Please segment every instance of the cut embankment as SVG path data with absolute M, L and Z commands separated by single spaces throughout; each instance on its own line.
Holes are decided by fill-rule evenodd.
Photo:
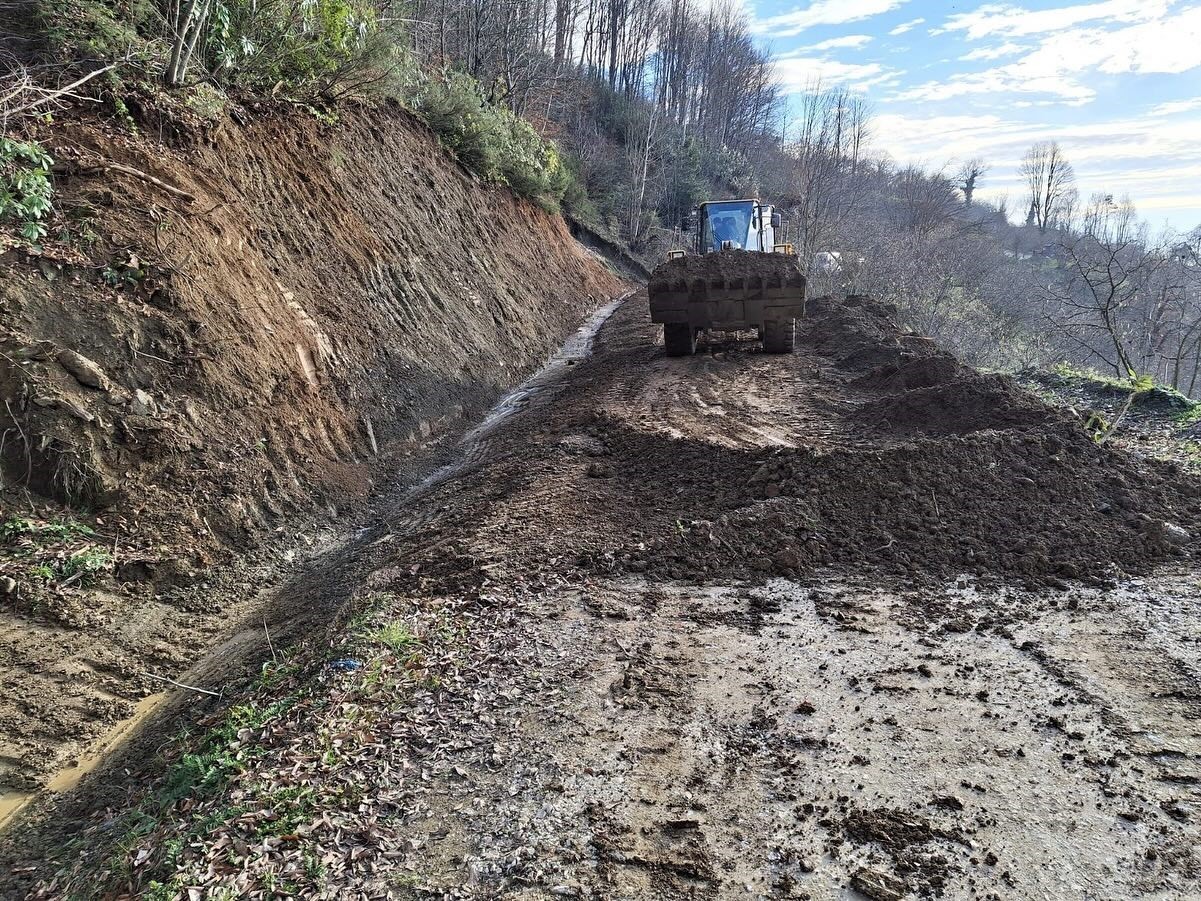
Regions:
M 483 185 L 446 155 L 429 132 L 400 109 L 344 110 L 337 125 L 323 126 L 307 114 L 268 115 L 244 127 L 227 119 L 163 143 L 125 134 L 87 117 L 60 121 L 46 139 L 58 165 L 56 202 L 70 233 L 38 254 L 12 249 L 0 253 L 0 677 L 16 689 L 0 700 L 0 787 L 34 788 L 171 677 L 239 628 L 260 641 L 268 625 L 261 614 L 279 563 L 321 545 L 313 526 L 430 469 L 439 437 L 468 422 L 543 362 L 584 317 L 623 288 L 603 262 L 572 239 L 563 222 L 502 189 Z M 271 630 L 274 635 L 321 609 L 324 598 L 299 594 Z M 230 565 L 271 536 L 255 569 Z
M 307 115 L 269 118 L 241 128 L 229 120 L 173 149 L 112 134 L 93 123 L 74 123 L 53 134 L 65 174 L 59 178 L 59 205 L 100 238 L 86 250 L 32 257 L 11 252 L 3 258 L 0 390 L 10 407 L 2 413 L 21 430 L 5 446 L 5 473 L 61 498 L 136 513 L 142 530 L 153 524 L 174 540 L 243 539 L 270 526 L 282 514 L 369 491 L 373 456 L 409 450 L 451 419 L 482 409 L 546 357 L 590 310 L 620 290 L 617 278 L 572 240 L 563 222 L 500 189 L 484 187 L 447 157 L 429 133 L 399 110 L 346 112 L 338 125 L 324 128 Z M 145 181 L 111 171 L 101 179 L 71 160 L 116 160 L 195 196 L 189 204 Z M 71 365 L 63 351 L 82 355 L 83 365 Z

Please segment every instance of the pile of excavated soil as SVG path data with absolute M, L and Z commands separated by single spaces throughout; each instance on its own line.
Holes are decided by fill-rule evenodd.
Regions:
M 899 369 L 916 360 L 928 357 L 946 357 L 930 339 L 905 332 L 897 322 L 898 312 L 894 306 L 878 302 L 864 295 L 851 295 L 844 298 L 818 297 L 809 301 L 806 310 L 807 320 L 799 337 L 816 352 L 831 359 L 839 369 L 873 378 L 884 378 L 889 368 Z
M 1137 572 L 1171 556 L 1189 554 L 1201 533 L 1201 481 L 1170 464 L 1144 460 L 1096 444 L 1068 412 L 1047 405 L 1006 377 L 977 374 L 927 343 L 912 340 L 896 326 L 893 311 L 864 297 L 843 303 L 822 299 L 801 332 L 802 343 L 840 361 L 835 368 L 845 377 L 844 422 L 865 439 L 827 453 L 805 448 L 778 452 L 747 479 L 743 501 L 730 505 L 727 493 L 713 495 L 712 513 L 615 556 L 630 569 L 670 578 L 704 578 L 732 572 L 798 575 L 828 564 L 873 567 L 918 581 L 946 581 L 961 574 L 1033 584 L 1055 584 L 1069 578 L 1100 582 L 1120 571 Z M 861 376 L 861 359 L 877 353 L 894 357 Z M 707 473 L 716 483 L 738 471 L 725 461 Z M 900 387 L 911 372 L 931 386 Z
M 804 286 L 804 279 L 795 256 L 784 254 L 754 252 L 742 250 L 728 250 L 719 252 L 700 255 L 691 254 L 664 262 L 657 267 L 652 274 L 650 284 L 652 293 L 661 286 L 667 290 L 671 284 L 682 282 L 688 283 L 700 279 L 708 281 L 731 281 L 757 279 L 779 280 L 787 284 Z
M 1132 572 L 1186 550 L 1201 529 L 1201 481 L 1183 478 L 1173 466 L 1140 465 L 1096 445 L 1073 426 L 1065 423 L 1026 432 L 982 432 L 964 437 L 924 439 L 881 450 L 818 454 L 804 450 L 785 452 L 763 465 L 746 487 L 759 501 L 686 526 L 679 534 L 631 553 L 635 569 L 676 577 L 714 574 L 736 570 L 795 575 L 829 564 L 865 564 L 923 581 L 946 581 L 963 573 L 1038 584 L 1076 577 L 1091 582 L 1110 576 L 1111 564 Z
M 1054 422 L 1068 422 L 1073 419 L 1066 412 L 1050 407 L 1031 394 L 1022 390 L 1009 377 L 998 375 L 982 375 L 966 370 L 963 377 L 928 387 L 917 387 L 865 404 L 850 417 L 871 432 L 899 434 L 963 434 L 988 429 L 1038 429 Z M 931 364 L 946 357 L 925 358 Z
M 928 388 L 944 384 L 956 378 L 964 371 L 964 367 L 950 354 L 939 353 L 932 356 L 909 357 L 898 362 L 884 364 L 853 380 L 851 386 L 858 389 L 892 392 L 920 388 Z

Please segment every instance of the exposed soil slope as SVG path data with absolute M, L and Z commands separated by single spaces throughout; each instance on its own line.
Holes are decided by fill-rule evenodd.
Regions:
M 1201 888 L 1196 573 L 1198 481 L 1131 455 L 1093 446 L 1076 423 L 1002 381 L 940 362 L 946 378 L 921 388 L 863 389 L 939 356 L 934 346 L 899 331 L 888 310 L 867 300 L 813 303 L 792 357 L 768 356 L 749 344 L 714 346 L 693 358 L 666 359 L 641 297 L 624 305 L 599 335 L 596 355 L 522 395 L 513 415 L 476 433 L 461 463 L 408 504 L 387 511 L 352 551 L 317 561 L 304 575 L 314 586 L 357 585 L 357 617 L 289 666 L 268 665 L 271 676 L 203 747 L 212 756 L 238 755 L 222 786 L 198 785 L 186 797 L 129 783 L 136 816 L 94 812 L 78 846 L 46 862 L 43 845 L 25 853 L 11 883 L 51 899 L 72 890 L 146 893 L 154 879 L 173 890 L 267 898 L 283 884 L 296 897 L 691 899 L 980 897 L 1194 898 Z M 961 385 L 973 414 L 954 424 L 907 414 L 904 429 L 884 428 L 865 411 Z
M 344 111 L 336 125 L 322 126 L 307 114 L 271 115 L 243 127 L 228 119 L 175 137 L 170 146 L 83 120 L 59 124 L 47 137 L 59 169 L 57 204 L 71 222 L 70 244 L 57 243 L 39 257 L 12 249 L 0 256 L 0 429 L 5 495 L 3 516 L 53 517 L 36 496 L 53 496 L 97 530 L 90 560 L 110 559 L 115 580 L 98 591 L 32 566 L 39 531 L 27 531 L 2 548 L 0 599 L 0 679 L 11 688 L 0 701 L 0 786 L 36 783 L 106 722 L 125 714 L 151 685 L 140 673 L 176 674 L 244 614 L 259 585 L 244 574 L 225 586 L 226 562 L 270 533 L 279 553 L 293 541 L 296 515 L 335 513 L 416 472 L 437 436 L 480 411 L 547 357 L 588 312 L 621 291 L 619 279 L 571 238 L 563 222 L 503 190 L 482 185 L 444 153 L 430 134 L 399 109 Z M 106 167 L 114 163 L 147 174 L 162 184 Z

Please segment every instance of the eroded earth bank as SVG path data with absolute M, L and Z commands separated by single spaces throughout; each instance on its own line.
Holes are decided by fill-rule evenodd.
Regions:
M 470 175 L 408 112 L 386 106 L 342 109 L 335 125 L 281 105 L 249 119 L 192 120 L 141 108 L 137 134 L 81 112 L 60 116 L 45 138 L 56 161 L 55 201 L 69 227 L 37 250 L 0 245 L 0 685 L 0 824 L 40 788 L 70 786 L 115 724 L 168 702 L 169 678 L 218 687 L 270 633 L 280 643 L 330 614 L 313 596 L 277 591 L 306 557 L 346 540 L 365 508 L 412 482 L 454 449 L 453 438 L 545 360 L 591 311 L 627 289 L 602 261 L 573 240 L 562 219 Z
M 752 344 L 713 346 L 694 358 L 667 360 L 639 296 L 622 305 L 599 333 L 593 356 L 559 367 L 468 440 L 463 462 L 380 516 L 352 547 L 316 559 L 294 584 L 301 593 L 345 584 L 354 597 L 338 627 L 264 663 L 263 677 L 231 708 L 166 748 L 124 797 L 44 842 L 9 851 L 8 891 L 51 897 L 604 898 L 1192 898 L 1201 890 L 1198 844 L 1199 713 L 1195 536 L 1201 528 L 1201 484 L 1172 466 L 1094 444 L 1071 414 L 1044 405 L 1003 378 L 976 374 L 895 326 L 890 311 L 862 298 L 813 302 L 791 358 L 767 357 Z

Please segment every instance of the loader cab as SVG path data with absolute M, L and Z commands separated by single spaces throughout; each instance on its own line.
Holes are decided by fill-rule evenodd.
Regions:
M 720 251 L 724 248 L 739 249 L 757 252 L 772 252 L 775 245 L 774 232 L 780 221 L 779 214 L 770 206 L 761 204 L 757 199 L 706 202 L 699 205 L 697 211 L 696 252 L 702 254 Z

